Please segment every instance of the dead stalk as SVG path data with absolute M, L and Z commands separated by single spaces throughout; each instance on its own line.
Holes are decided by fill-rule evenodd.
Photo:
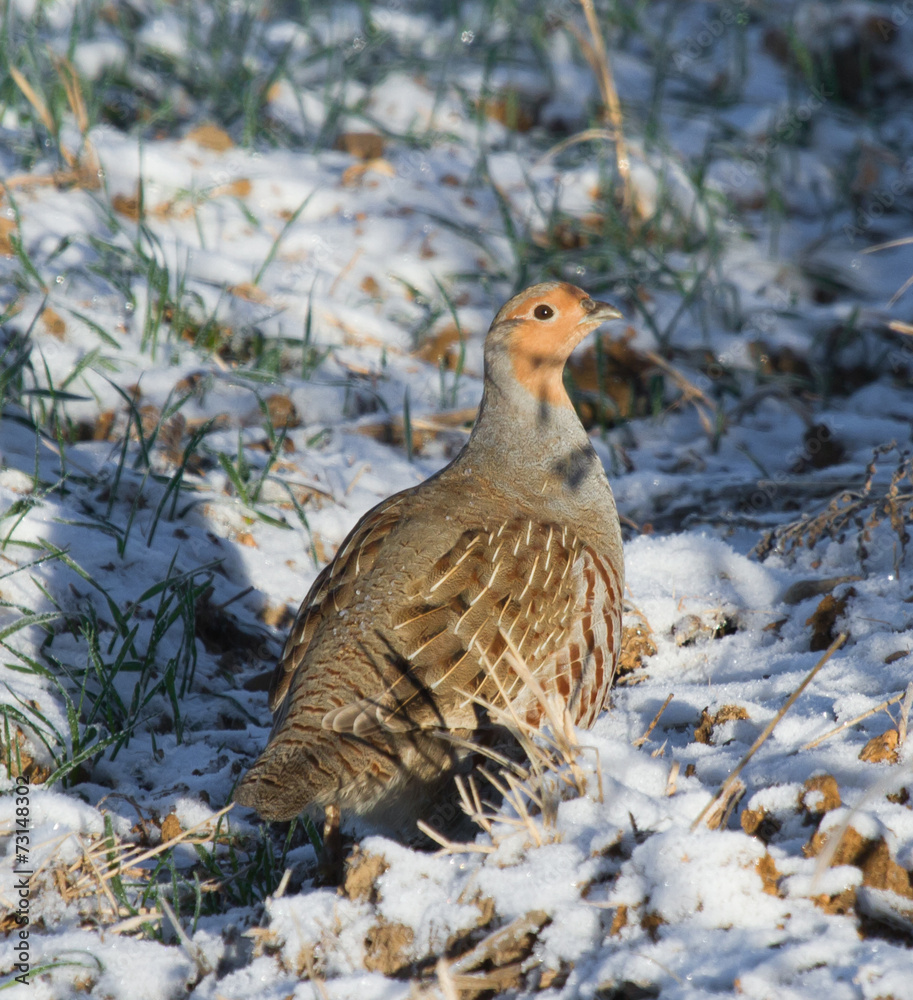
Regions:
M 418 829 L 441 847 L 440 854 L 456 854 L 472 852 L 486 854 L 495 852 L 496 847 L 492 845 L 481 845 L 473 843 L 462 843 L 453 841 L 436 831 L 421 819 L 417 824 Z
M 180 843 L 185 842 L 200 844 L 207 842 L 215 835 L 214 831 L 203 837 L 193 837 L 194 833 L 205 825 L 216 822 L 235 806 L 231 803 L 210 817 L 151 849 L 145 850 L 130 846 L 124 850 L 124 845 L 120 845 L 112 851 L 108 839 L 103 839 L 84 852 L 87 864 L 91 863 L 92 872 L 77 881 L 74 888 L 77 892 L 96 882 L 103 890 L 107 880 L 124 874 L 128 866 L 133 868 L 159 855 Z M 97 867 L 94 862 L 95 857 L 116 853 L 115 857 L 105 863 L 104 867 Z
M 442 955 L 439 959 L 435 969 L 436 977 L 444 1000 L 460 1000 L 460 992 L 455 983 L 451 973 L 448 961 Z
M 614 141 L 615 135 L 612 130 L 597 128 L 590 128 L 575 134 L 561 141 L 549 149 L 533 164 L 538 167 L 548 162 L 556 156 L 575 145 L 585 142 L 599 140 Z
M 644 745 L 653 730 L 657 724 L 661 716 L 675 695 L 670 693 L 641 737 L 632 742 L 634 747 L 640 747 Z
M 20 71 L 15 66 L 9 66 L 9 72 L 14 81 L 33 108 L 47 130 L 56 138 L 57 130 L 54 121 L 45 103 Z M 68 151 L 62 149 L 63 156 L 72 167 L 74 161 Z
M 644 355 L 671 378 L 682 393 L 683 401 L 693 405 L 706 434 L 712 437 L 717 431 L 716 422 L 718 409 L 716 403 L 692 381 L 660 355 L 653 351 L 647 350 Z
M 821 658 L 787 699 L 775 717 L 766 727 L 736 767 L 725 780 L 718 791 L 701 811 L 690 826 L 693 832 L 718 801 L 729 795 L 731 787 L 735 784 L 738 776 L 751 759 L 769 737 L 782 718 L 817 674 L 847 639 L 847 633 L 841 633 L 826 651 Z
M 680 762 L 673 760 L 667 780 L 665 795 L 669 798 L 675 794 L 677 787 L 677 782 L 680 771 Z
M 706 826 L 710 829 L 717 829 L 724 828 L 728 825 L 728 821 L 737 804 L 745 794 L 746 786 L 741 780 L 735 780 L 728 784 L 724 793 L 715 800 L 714 808 L 707 814 L 705 821 Z
M 816 747 L 826 740 L 836 735 L 894 704 L 898 703 L 905 698 L 905 692 L 901 692 L 853 718 L 845 721 L 836 727 L 802 746 L 801 750 L 808 750 Z
M 604 114 L 612 128 L 618 172 L 622 182 L 622 207 L 626 213 L 630 213 L 633 203 L 630 175 L 630 162 L 624 135 L 623 115 L 605 44 L 592 0 L 580 0 L 589 33 L 589 40 L 571 23 L 567 21 L 567 26 L 577 40 L 596 78 L 604 108 Z
M 78 129 L 83 139 L 83 151 L 76 155 L 60 142 L 59 129 L 45 102 L 19 70 L 11 66 L 9 71 L 14 81 L 31 105 L 44 126 L 58 144 L 63 158 L 70 170 L 66 171 L 57 171 L 50 177 L 26 175 L 8 178 L 6 184 L 9 188 L 46 183 L 62 184 L 67 183 L 81 184 L 85 187 L 93 188 L 98 186 L 98 161 L 87 135 L 89 123 L 86 105 L 75 69 L 66 58 L 54 57 L 55 68 L 64 90 Z
M 162 920 L 164 916 L 162 912 L 157 910 L 141 909 L 140 912 L 123 920 L 119 923 L 107 928 L 108 932 L 114 934 L 128 934 L 138 929 L 147 923 L 156 923 Z
M 903 747 L 907 738 L 908 728 L 908 722 L 911 709 L 913 706 L 913 682 L 910 682 L 906 689 L 900 713 L 900 718 L 898 724 L 898 746 Z

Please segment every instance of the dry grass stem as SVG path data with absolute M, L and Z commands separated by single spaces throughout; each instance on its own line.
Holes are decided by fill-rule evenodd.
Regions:
M 547 151 L 535 162 L 534 166 L 539 167 L 573 146 L 584 142 L 601 140 L 614 141 L 615 135 L 613 131 L 607 129 L 591 128 L 575 134 L 557 143 Z
M 439 959 L 435 968 L 436 977 L 444 1000 L 461 1000 L 459 991 L 450 972 L 449 963 L 442 955 Z
M 90 870 L 79 878 L 72 888 L 80 896 L 90 889 L 105 891 L 108 880 L 126 875 L 141 877 L 146 872 L 138 866 L 182 843 L 201 844 L 208 842 L 215 836 L 215 828 L 205 836 L 193 836 L 197 831 L 210 824 L 217 824 L 219 819 L 234 807 L 233 802 L 208 818 L 153 848 L 143 849 L 119 843 L 112 849 L 110 838 L 105 837 L 84 849 L 84 861 Z M 95 864 L 97 858 L 105 858 L 102 865 Z M 82 863 L 77 863 L 72 870 L 82 867 Z
M 513 641 L 502 629 L 501 634 L 505 641 L 510 655 L 505 658 L 509 665 L 528 690 L 532 691 L 543 710 L 551 730 L 551 739 L 545 738 L 555 753 L 570 770 L 578 794 L 583 795 L 586 790 L 586 777 L 578 762 L 580 748 L 567 707 L 560 698 L 547 696 L 537 678 L 533 675 Z M 541 760 L 547 770 L 557 771 L 553 761 L 540 752 L 531 755 L 531 764 Z M 522 722 L 521 729 L 525 730 L 530 747 L 537 748 L 531 736 L 538 735 L 538 731 Z
M 83 859 L 89 871 L 88 878 L 98 886 L 100 893 L 96 893 L 95 897 L 100 904 L 102 898 L 106 899 L 111 908 L 113 919 L 121 917 L 121 908 L 113 894 L 104 873 L 98 867 L 93 856 L 94 852 L 87 850 L 87 846 L 83 841 Z
M 632 745 L 635 747 L 640 747 L 644 745 L 658 722 L 660 717 L 673 699 L 674 694 L 670 693 L 667 697 L 641 737 L 637 738 Z
M 85 102 L 76 71 L 71 62 L 65 58 L 55 57 L 54 64 L 58 75 L 64 87 L 68 102 L 74 115 L 79 132 L 84 138 L 89 126 L 89 120 Z
M 472 852 L 484 854 L 494 853 L 497 848 L 493 845 L 481 845 L 473 843 L 462 843 L 451 840 L 431 827 L 423 820 L 418 820 L 417 825 L 419 830 L 440 846 L 441 850 L 437 853 L 444 855 L 449 854 L 458 854 Z
M 498 775 L 484 769 L 477 772 L 500 794 L 502 805 L 497 807 L 481 799 L 474 775 L 465 780 L 458 776 L 455 780 L 462 811 L 494 840 L 493 846 L 454 842 L 421 820 L 418 828 L 441 847 L 443 853 L 479 852 L 490 853 L 497 848 L 496 824 L 525 832 L 530 843 L 539 846 L 553 839 L 558 806 L 564 797 L 563 788 L 578 797 L 586 793 L 587 777 L 578 760 L 583 748 L 578 743 L 573 723 L 566 706 L 560 698 L 549 697 L 508 636 L 502 632 L 505 642 L 505 652 L 493 663 L 483 656 L 483 666 L 496 689 L 495 700 L 489 700 L 475 693 L 465 692 L 465 697 L 485 709 L 492 721 L 511 733 L 525 753 L 529 766 L 525 768 L 489 747 L 483 747 L 442 732 L 441 736 L 497 762 L 501 766 Z M 542 731 L 518 715 L 513 703 L 513 691 L 518 684 L 530 692 L 539 704 L 548 723 L 548 730 Z M 512 684 L 504 674 L 503 665 L 510 667 L 515 679 Z M 599 774 L 599 801 L 603 798 L 602 780 Z
M 746 788 L 745 784 L 739 778 L 728 782 L 721 794 L 713 800 L 713 808 L 707 813 L 704 821 L 706 826 L 712 830 L 723 828 L 727 826 L 729 819 L 738 803 L 744 795 Z
M 903 237 L 865 248 L 861 253 L 868 254 L 887 249 L 891 249 L 910 244 L 913 240 L 913 237 Z M 889 301 L 888 306 L 892 307 L 913 284 L 913 274 L 905 280 L 901 286 L 894 294 Z
M 606 48 L 592 0 L 580 0 L 589 33 L 589 38 L 570 20 L 565 20 L 563 24 L 576 40 L 596 79 L 604 109 L 603 116 L 611 126 L 611 131 L 605 131 L 614 143 L 617 168 L 622 184 L 622 208 L 629 214 L 634 203 L 630 177 L 630 160 L 624 136 L 623 116 Z M 587 138 L 595 137 L 588 134 L 598 130 L 588 130 Z M 552 156 L 551 151 L 546 157 Z M 567 140 L 567 145 L 573 144 Z
M 834 641 L 807 675 L 787 699 L 776 715 L 766 727 L 736 767 L 725 780 L 716 794 L 701 811 L 691 825 L 691 830 L 694 831 L 705 817 L 715 808 L 716 803 L 728 796 L 740 773 L 772 733 L 785 714 L 831 657 L 843 644 L 847 638 L 847 633 L 841 633 Z
M 682 393 L 683 401 L 693 405 L 706 434 L 711 437 L 718 433 L 717 420 L 718 405 L 692 381 L 685 376 L 680 370 L 654 351 L 646 350 L 643 355 L 669 376 Z
M 548 920 L 547 914 L 540 910 L 533 910 L 516 918 L 505 926 L 498 928 L 484 938 L 470 950 L 457 958 L 451 963 L 449 971 L 456 976 L 465 976 L 487 966 L 490 975 L 496 976 L 508 969 L 515 969 L 514 963 L 503 967 L 503 954 L 512 952 L 517 941 L 539 932 Z
M 275 891 L 271 895 L 271 899 L 276 900 L 281 899 L 284 895 L 288 886 L 292 873 L 292 868 L 286 868 Z
M 483 807 L 473 775 L 469 775 L 465 783 L 463 777 L 458 775 L 455 782 L 460 798 L 461 807 L 466 815 L 471 818 L 474 822 L 490 835 L 492 831 L 492 824 L 484 813 Z
M 813 516 L 804 515 L 795 521 L 767 532 L 752 553 L 762 559 L 772 552 L 788 556 L 800 548 L 811 549 L 823 538 L 840 539 L 855 529 L 859 557 L 861 564 L 867 558 L 872 531 L 883 523 L 890 526 L 897 539 L 897 570 L 911 536 L 907 529 L 913 517 L 913 457 L 893 442 L 874 449 L 872 458 L 865 469 L 864 481 L 858 486 L 835 485 L 836 490 L 825 510 Z M 896 454 L 896 465 L 887 481 L 875 483 L 879 462 L 892 452 Z M 782 489 L 788 484 L 779 484 L 777 489 Z M 766 484 L 759 483 L 760 488 L 766 488 Z
M 93 148 L 86 137 L 89 126 L 89 119 L 85 101 L 76 71 L 68 59 L 54 56 L 54 66 L 64 90 L 79 132 L 83 139 L 84 148 L 81 154 L 75 154 L 60 141 L 59 128 L 44 101 L 21 72 L 12 65 L 9 69 L 10 75 L 58 146 L 62 157 L 70 169 L 66 171 L 55 171 L 51 176 L 30 174 L 11 177 L 4 182 L 7 187 L 12 188 L 53 184 L 58 185 L 74 184 L 93 189 L 98 187 L 98 160 Z
M 207 963 L 202 962 L 198 950 L 193 944 L 186 933 L 173 909 L 163 895 L 157 900 L 163 914 L 168 919 L 184 951 L 198 967 Z
M 672 797 L 675 793 L 677 789 L 677 782 L 680 771 L 680 762 L 673 760 L 667 780 L 666 788 L 664 794 L 668 797 Z
M 338 273 L 330 287 L 328 294 L 328 298 L 333 298 L 339 286 L 347 276 L 364 252 L 364 247 L 358 247 L 348 261 Z
M 888 303 L 888 307 L 892 307 L 905 293 L 913 284 L 913 275 L 912 275 L 906 279 L 894 294 L 893 294 Z
M 522 779 L 528 776 L 526 770 L 506 756 L 493 748 L 480 744 L 473 740 L 457 736 L 445 730 L 435 732 L 439 738 L 473 753 L 483 756 L 507 770 L 514 770 Z M 498 707 L 489 703 L 480 697 L 476 702 L 491 713 L 497 713 L 501 711 Z
M 881 251 L 887 249 L 892 249 L 913 243 L 913 236 L 908 236 L 888 241 L 865 248 L 861 252 L 864 254 L 869 254 Z
M 905 693 L 901 692 L 853 718 L 845 721 L 822 735 L 802 746 L 803 750 L 813 749 L 823 742 L 879 712 L 899 702 L 905 698 Z
M 313 984 L 315 989 L 321 998 L 321 1000 L 329 1000 L 329 995 L 324 980 L 316 971 L 313 960 L 313 956 L 307 948 L 302 949 L 302 955 L 308 980 Z
M 47 130 L 56 137 L 57 129 L 52 117 L 45 103 L 21 72 L 15 66 L 9 66 L 9 72 L 14 81 L 33 108 Z M 64 156 L 68 163 L 74 163 L 67 152 L 62 150 Z
M 900 718 L 898 724 L 898 748 L 902 748 L 906 741 L 908 730 L 908 725 L 910 712 L 913 707 L 913 680 L 908 685 L 905 692 L 900 714 Z
M 44 859 L 32 877 L 36 881 L 53 863 L 58 853 L 58 850 L 71 835 L 70 833 L 66 833 L 34 845 L 36 850 L 46 848 L 50 845 L 54 845 L 54 848 L 46 851 Z M 7 836 L 11 834 L 14 828 L 11 826 L 0 831 L 0 835 Z
M 129 934 L 141 928 L 144 924 L 155 923 L 163 919 L 164 914 L 159 910 L 154 910 L 146 908 L 142 908 L 138 913 L 129 917 L 114 925 L 107 928 L 107 933 L 118 934 Z

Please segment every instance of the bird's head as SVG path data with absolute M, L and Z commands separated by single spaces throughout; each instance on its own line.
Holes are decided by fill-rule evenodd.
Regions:
M 621 318 L 621 313 L 609 303 L 594 300 L 578 287 L 562 282 L 545 282 L 530 287 L 508 301 L 493 320 L 486 342 L 486 363 L 490 371 L 496 367 L 541 402 L 557 406 L 571 406 L 563 385 L 563 369 L 571 353 L 586 335 L 607 320 Z M 509 366 L 505 373 L 505 360 Z

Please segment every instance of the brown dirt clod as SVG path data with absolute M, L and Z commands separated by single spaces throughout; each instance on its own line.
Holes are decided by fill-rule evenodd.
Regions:
M 809 647 L 810 651 L 822 651 L 827 649 L 835 639 L 837 635 L 836 626 L 837 619 L 845 613 L 847 604 L 850 598 L 856 596 L 856 591 L 851 586 L 842 597 L 837 598 L 832 594 L 825 595 L 819 603 L 812 615 L 807 619 L 805 624 L 811 626 L 812 634 Z
M 887 842 L 883 837 L 876 840 L 865 838 L 854 827 L 848 827 L 844 832 L 831 862 L 832 866 L 853 865 L 861 869 L 863 876 L 863 884 L 872 888 L 889 890 L 907 899 L 913 899 L 913 886 L 910 873 L 892 858 Z M 818 856 L 830 838 L 828 834 L 817 831 L 803 849 L 807 856 Z
M 183 831 L 180 822 L 175 814 L 171 813 L 163 820 L 161 828 L 162 840 L 167 841 L 171 840 L 176 837 L 180 836 Z
M 713 727 L 734 720 L 746 720 L 750 718 L 749 714 L 744 707 L 732 704 L 722 706 L 712 718 L 706 708 L 702 712 L 701 719 L 694 733 L 694 741 L 705 744 L 711 744 L 712 740 Z
M 41 314 L 41 319 L 44 326 L 48 332 L 58 340 L 64 340 L 66 333 L 66 323 L 58 313 L 50 307 L 46 307 Z
M 813 776 L 807 779 L 804 784 L 800 799 L 803 808 L 809 816 L 818 819 L 826 813 L 840 806 L 842 802 L 838 783 L 832 775 L 825 774 Z
M 364 131 L 352 131 L 339 134 L 334 143 L 334 148 L 338 151 L 345 152 L 359 160 L 366 161 L 377 159 L 383 156 L 384 148 L 384 141 L 382 136 L 376 133 Z
M 344 895 L 354 901 L 364 900 L 373 903 L 377 902 L 380 896 L 376 883 L 378 878 L 390 867 L 382 856 L 365 852 L 357 846 L 348 859 L 342 889 Z
M 188 131 L 185 138 L 191 140 L 201 147 L 218 152 L 223 152 L 233 147 L 234 143 L 228 133 L 213 123 L 204 123 Z
M 777 868 L 773 859 L 770 854 L 766 853 L 757 861 L 756 868 L 758 874 L 762 881 L 762 887 L 764 892 L 769 895 L 778 896 L 780 895 L 778 884 L 781 874 Z
M 612 937 L 618 936 L 623 928 L 628 925 L 628 907 L 624 904 L 620 904 L 616 910 L 609 930 L 609 936 Z
M 393 976 L 406 972 L 412 963 L 409 954 L 414 938 L 413 928 L 401 923 L 393 923 L 379 922 L 368 931 L 365 940 L 365 968 L 371 972 L 379 972 L 384 975 Z
M 871 763 L 878 763 L 897 764 L 900 758 L 899 749 L 899 731 L 895 728 L 891 728 L 884 733 L 870 739 L 863 748 L 858 756 L 860 760 Z
M 781 827 L 781 822 L 774 816 L 763 808 L 743 810 L 740 816 L 740 822 L 744 832 L 759 839 L 765 844 L 769 843 Z
M 17 227 L 14 220 L 0 216 L 0 256 L 11 257 L 16 253 L 15 249 L 13 245 L 12 238 L 16 233 Z

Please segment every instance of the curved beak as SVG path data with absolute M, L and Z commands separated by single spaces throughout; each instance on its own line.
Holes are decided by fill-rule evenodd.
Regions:
M 622 314 L 616 307 L 609 303 L 585 298 L 580 303 L 586 314 L 578 323 L 578 325 L 585 325 L 590 328 L 594 327 L 606 321 L 622 318 Z

